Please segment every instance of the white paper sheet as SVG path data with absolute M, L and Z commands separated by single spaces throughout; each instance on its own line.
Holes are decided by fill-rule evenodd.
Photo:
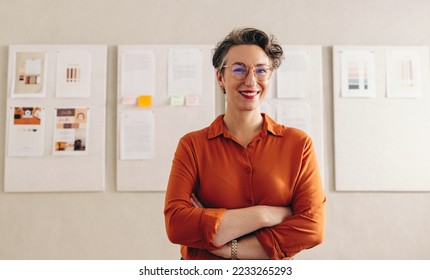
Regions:
M 201 95 L 202 91 L 202 51 L 199 49 L 183 49 L 180 48 L 176 49 L 170 49 L 168 53 L 168 96 L 174 96 Z
M 139 51 L 132 51 L 122 52 L 121 56 L 120 83 L 120 93 L 121 97 L 129 96 L 150 95 L 155 95 L 156 86 L 156 62 L 154 50 L 141 50 Z
M 277 98 L 307 98 L 310 94 L 311 75 L 310 52 L 308 51 L 288 51 L 285 55 L 285 59 L 277 71 Z
M 386 73 L 387 97 L 414 98 L 420 97 L 422 93 L 421 70 L 420 57 L 418 51 L 398 50 L 388 50 L 386 53 Z
M 88 146 L 89 141 L 88 137 L 90 128 L 89 125 L 90 110 L 87 108 L 56 108 L 55 111 L 53 155 L 87 155 L 89 147 Z
M 357 50 L 341 51 L 341 97 L 352 97 L 350 98 L 359 97 L 375 97 L 376 92 L 375 89 L 375 54 L 373 51 Z
M 45 108 L 35 107 L 11 107 L 9 114 L 8 146 L 8 156 L 19 156 L 23 157 L 28 156 L 43 156 L 44 152 L 45 124 Z
M 155 117 L 153 111 L 129 111 L 125 110 L 121 111 L 120 120 L 120 160 L 136 160 L 151 159 L 155 157 Z
M 40 98 L 45 97 L 46 93 L 47 61 L 47 52 L 17 52 L 13 54 L 13 61 L 11 97 L 14 98 Z
M 90 97 L 91 93 L 91 64 L 92 56 L 90 51 L 80 50 L 62 50 L 57 52 L 57 72 L 56 95 L 57 97 L 72 98 L 81 98 Z
M 285 101 L 277 103 L 277 122 L 289 127 L 294 127 L 302 130 L 308 133 L 308 134 L 312 134 L 311 107 L 309 103 L 304 101 L 293 101 L 289 102 Z

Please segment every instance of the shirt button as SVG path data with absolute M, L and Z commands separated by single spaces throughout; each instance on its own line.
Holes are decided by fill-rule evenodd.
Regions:
M 252 144 L 249 144 L 248 147 L 251 148 L 255 145 Z
M 251 173 L 252 169 L 249 167 L 248 167 L 245 169 L 246 173 Z

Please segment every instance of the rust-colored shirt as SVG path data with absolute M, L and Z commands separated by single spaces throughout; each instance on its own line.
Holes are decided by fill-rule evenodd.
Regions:
M 313 145 L 308 135 L 302 131 L 279 124 L 263 113 L 264 118 L 263 129 L 246 148 L 240 145 L 229 133 L 225 127 L 222 114 L 209 127 L 188 134 L 181 138 L 174 157 L 165 200 L 165 215 L 166 231 L 171 242 L 182 245 L 181 250 L 183 259 L 221 259 L 207 251 L 217 248 L 213 241 L 215 234 L 226 209 L 242 208 L 257 205 L 287 206 L 293 210 L 293 215 L 278 225 L 268 228 L 263 228 L 255 232 L 257 238 L 271 259 L 288 259 L 304 249 L 310 248 L 322 242 L 324 234 L 325 218 L 325 199 Z M 195 208 L 190 202 L 191 193 L 195 193 L 205 208 Z

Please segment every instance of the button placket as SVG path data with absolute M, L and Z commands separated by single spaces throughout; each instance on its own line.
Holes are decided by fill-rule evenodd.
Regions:
M 252 158 L 254 150 L 253 151 L 254 144 L 250 143 L 245 149 L 244 147 L 244 154 L 246 161 L 246 165 L 244 169 L 244 172 L 246 172 L 248 181 L 246 193 L 247 193 L 247 202 L 251 205 L 255 204 L 254 203 L 253 184 L 254 184 L 253 179 L 253 175 L 254 171 L 252 162 Z

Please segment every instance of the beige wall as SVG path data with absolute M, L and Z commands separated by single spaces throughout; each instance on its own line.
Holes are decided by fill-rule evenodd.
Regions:
M 324 120 L 326 152 L 327 230 L 324 244 L 300 254 L 296 259 L 430 259 L 430 225 L 428 218 L 430 211 L 430 193 L 340 193 L 334 191 L 333 132 L 331 54 L 331 45 L 430 45 L 430 1 L 424 0 L 243 0 L 74 0 L 0 0 L 0 124 L 5 123 L 8 44 L 108 44 L 107 127 L 107 190 L 99 193 L 38 193 L 16 194 L 0 192 L 0 259 L 177 259 L 179 255 L 177 246 L 170 244 L 165 236 L 163 214 L 164 193 L 119 193 L 115 191 L 116 103 L 116 46 L 120 44 L 183 44 L 214 44 L 235 26 L 254 26 L 276 35 L 282 44 L 314 44 L 323 46 Z M 5 130 L 2 124 L 0 130 L 0 158 L 4 158 Z M 3 190 L 4 162 L 0 160 L 0 186 Z

